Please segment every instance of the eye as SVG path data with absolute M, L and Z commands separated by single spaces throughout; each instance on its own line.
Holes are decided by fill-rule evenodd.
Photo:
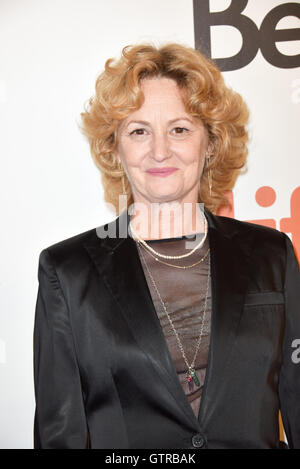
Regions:
M 145 129 L 143 128 L 139 128 L 137 129 L 136 129 L 129 133 L 131 134 L 128 135 L 144 135 L 145 133 Z
M 174 133 L 177 134 L 183 134 L 189 131 L 188 130 L 187 128 L 179 127 L 175 127 L 173 130 Z

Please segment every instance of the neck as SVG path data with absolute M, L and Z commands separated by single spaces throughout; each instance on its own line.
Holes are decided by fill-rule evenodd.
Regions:
M 202 214 L 204 210 L 203 205 L 196 202 L 186 202 L 180 203 L 177 201 L 162 203 L 134 203 L 131 217 L 130 218 L 130 224 L 136 234 L 142 239 L 150 240 L 155 239 L 171 238 L 190 235 L 204 232 L 204 214 Z

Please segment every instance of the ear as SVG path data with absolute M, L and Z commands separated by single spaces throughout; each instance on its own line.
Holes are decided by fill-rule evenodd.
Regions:
M 208 160 L 212 155 L 214 151 L 214 146 L 212 142 L 210 141 L 209 141 L 206 151 L 205 156 Z

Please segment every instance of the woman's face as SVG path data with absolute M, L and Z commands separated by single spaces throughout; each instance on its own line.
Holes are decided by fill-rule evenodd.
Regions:
M 145 99 L 142 107 L 128 116 L 120 125 L 117 136 L 118 140 L 117 155 L 125 170 L 131 186 L 134 202 L 159 203 L 178 201 L 179 202 L 197 202 L 200 178 L 203 170 L 205 154 L 208 144 L 207 132 L 200 120 L 192 117 L 186 112 L 182 99 L 181 92 L 174 80 L 166 78 L 143 79 L 141 86 Z

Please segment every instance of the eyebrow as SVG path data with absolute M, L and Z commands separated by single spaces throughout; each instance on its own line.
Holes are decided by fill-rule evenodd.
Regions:
M 186 117 L 180 117 L 173 119 L 169 121 L 168 120 L 168 124 L 172 124 L 178 121 L 184 120 L 190 122 L 191 124 L 195 124 L 194 123 L 190 118 Z M 127 123 L 126 126 L 127 127 L 131 124 L 149 125 L 151 124 L 147 121 L 139 120 L 132 120 Z

